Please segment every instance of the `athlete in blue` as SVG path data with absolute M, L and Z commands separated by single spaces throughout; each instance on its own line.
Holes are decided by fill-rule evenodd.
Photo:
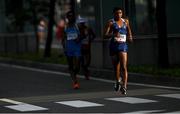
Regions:
M 128 54 L 127 53 L 128 49 L 127 40 L 130 42 L 132 42 L 133 41 L 132 36 L 131 29 L 129 23 L 130 22 L 126 19 L 122 18 L 123 14 L 122 9 L 118 7 L 115 7 L 113 10 L 113 15 L 114 15 L 113 19 L 110 19 L 107 24 L 104 32 L 105 38 L 111 38 L 109 48 L 110 52 L 110 56 L 111 56 L 114 69 L 115 73 L 116 81 L 114 88 L 116 91 L 120 90 L 122 94 L 126 94 L 127 86 L 128 75 L 127 68 L 127 58 Z M 120 75 L 121 73 L 119 72 L 122 72 L 122 79 Z
M 89 80 L 90 78 L 90 72 L 89 68 L 91 61 L 91 44 L 92 42 L 95 38 L 96 37 L 94 32 L 87 24 L 87 20 L 83 18 L 79 17 L 77 20 L 77 22 L 80 32 L 82 41 L 81 50 L 82 54 L 81 61 L 82 70 L 86 79 Z
M 75 17 L 75 15 L 73 11 L 69 11 L 66 15 L 68 20 L 68 22 L 64 28 L 64 33 L 63 38 L 62 40 L 65 54 L 67 58 L 69 69 L 70 74 L 73 82 L 73 87 L 74 89 L 78 89 L 80 86 L 76 76 L 78 73 L 80 69 L 80 64 L 81 50 L 81 46 L 80 33 L 78 28 L 75 22 L 76 22 Z

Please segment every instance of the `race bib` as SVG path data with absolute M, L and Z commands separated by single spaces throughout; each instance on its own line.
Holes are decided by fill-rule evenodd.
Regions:
M 78 35 L 77 33 L 68 33 L 67 36 L 67 40 L 72 40 L 77 39 Z
M 120 37 L 115 37 L 114 39 L 118 42 L 126 42 L 126 35 L 120 35 Z

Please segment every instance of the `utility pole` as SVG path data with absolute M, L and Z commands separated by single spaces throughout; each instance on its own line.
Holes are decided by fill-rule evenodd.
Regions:
M 47 40 L 46 43 L 45 48 L 44 57 L 50 57 L 51 55 L 51 47 L 53 36 L 53 30 L 54 20 L 55 10 L 54 12 L 55 8 L 55 4 L 56 0 L 50 0 L 50 4 L 49 17 L 48 32 Z
M 70 11 L 71 9 L 74 13 L 75 15 L 75 0 L 70 0 L 70 8 L 71 6 Z
M 168 48 L 167 37 L 167 25 L 166 10 L 166 0 L 156 0 L 157 7 L 156 11 L 157 13 L 156 17 L 157 15 L 157 20 L 158 36 L 158 64 L 160 68 L 168 68 L 169 66 Z

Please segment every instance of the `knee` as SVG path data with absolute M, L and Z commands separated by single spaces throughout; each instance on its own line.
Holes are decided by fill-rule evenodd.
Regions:
M 127 71 L 127 67 L 126 66 L 122 66 L 121 69 L 124 73 L 125 72 Z

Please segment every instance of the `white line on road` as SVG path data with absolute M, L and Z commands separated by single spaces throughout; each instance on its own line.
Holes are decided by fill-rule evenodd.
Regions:
M 56 102 L 56 103 L 70 106 L 78 108 L 89 107 L 103 106 L 105 105 L 101 104 L 85 101 L 79 100 L 75 100 L 73 101 L 66 101 Z
M 122 113 L 123 114 L 147 114 L 156 113 L 160 113 L 166 110 L 144 110 L 142 111 L 136 111 L 132 112 Z M 167 113 L 166 112 L 166 114 L 167 114 Z M 168 114 L 169 114 L 169 113 L 168 112 Z
M 141 98 L 129 97 L 118 98 L 120 97 L 116 98 L 106 98 L 104 99 L 115 101 L 127 103 L 133 104 L 146 103 L 158 102 L 158 101 L 146 99 Z
M 157 96 L 166 97 L 173 98 L 180 99 L 180 94 L 163 94 L 161 95 L 155 95 Z
M 70 76 L 69 73 L 65 73 L 61 72 L 53 71 L 42 69 L 32 68 L 23 66 L 15 65 L 11 65 L 0 63 L 1 66 L 5 66 L 7 67 L 12 66 L 10 67 L 21 69 L 33 71 L 47 73 L 62 75 L 66 76 Z M 135 83 L 133 83 L 129 82 L 128 85 L 134 85 L 138 86 L 151 87 L 156 88 L 169 89 L 180 90 L 180 88 L 178 87 L 164 86 L 149 84 Z M 99 78 L 91 77 L 92 80 L 100 81 L 102 82 L 113 83 L 115 82 L 111 80 L 103 79 Z M 80 75 L 77 76 L 80 78 L 84 78 L 84 76 Z
M 47 110 L 49 109 L 45 108 L 33 105 L 21 102 L 9 99 L 5 98 L 4 98 L 0 99 L 0 101 L 1 101 L 13 104 L 13 105 L 8 106 L 4 106 L 7 108 L 19 111 L 23 112 L 32 111 L 38 111 Z
M 13 104 L 20 105 L 18 104 L 23 104 L 23 102 L 16 101 L 9 99 L 4 98 L 0 99 L 0 101 L 1 101 Z
M 39 111 L 48 110 L 48 108 L 45 108 L 33 105 L 29 104 L 21 104 L 17 105 L 5 106 L 7 108 L 15 110 L 22 112 L 36 111 Z

